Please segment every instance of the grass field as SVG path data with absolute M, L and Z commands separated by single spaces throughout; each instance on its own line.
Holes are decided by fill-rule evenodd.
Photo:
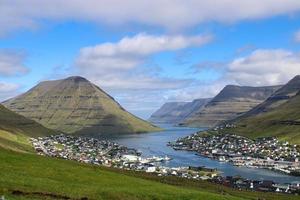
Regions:
M 168 199 L 172 200 L 177 199 L 201 199 L 205 198 L 214 199 L 240 199 L 227 195 L 212 194 L 214 193 L 182 188 L 156 182 L 126 175 L 92 166 L 81 164 L 75 162 L 41 157 L 34 155 L 16 153 L 1 149 L 0 154 L 0 171 L 6 173 L 1 173 L 0 186 L 2 193 L 19 200 L 19 197 L 34 197 L 43 199 L 46 198 L 61 198 L 68 197 L 74 199 L 80 199 L 84 197 L 91 199 L 146 199 Z M 20 193 L 20 195 L 10 195 L 13 193 Z
M 146 200 L 174 200 L 211 199 L 217 200 L 222 199 L 256 199 L 260 197 L 267 199 L 297 199 L 299 197 L 283 195 L 276 195 L 268 193 L 263 193 L 243 192 L 201 181 L 194 181 L 173 177 L 168 177 L 162 178 L 149 174 L 93 166 L 70 161 L 44 157 L 35 155 L 13 152 L 8 150 L 0 149 L 0 169 L 1 173 L 0 178 L 0 196 L 3 195 L 9 199 L 103 199 L 112 200 L 116 199 L 127 200 L 135 200 L 139 199 Z

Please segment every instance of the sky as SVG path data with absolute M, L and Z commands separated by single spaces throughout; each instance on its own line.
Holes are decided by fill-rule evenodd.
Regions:
M 247 86 L 263 86 L 284 84 L 300 72 L 300 0 L 213 0 L 209 1 L 203 0 L 69 0 L 0 0 L 0 102 L 27 91 L 41 81 L 60 79 L 76 75 L 83 76 L 103 89 L 117 100 L 125 109 L 142 118 L 146 119 L 165 102 L 176 101 L 191 101 L 198 98 L 214 97 L 226 85 L 231 84 Z

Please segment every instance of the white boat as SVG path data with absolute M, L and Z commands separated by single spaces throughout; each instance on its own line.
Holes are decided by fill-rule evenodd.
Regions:
M 168 161 L 172 160 L 172 158 L 167 156 L 165 156 L 164 159 L 164 161 Z

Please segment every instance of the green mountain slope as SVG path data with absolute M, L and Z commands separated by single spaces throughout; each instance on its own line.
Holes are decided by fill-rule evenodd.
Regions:
M 116 101 L 97 86 L 82 77 L 69 77 L 69 78 L 61 80 L 42 82 L 27 92 L 17 97 L 3 103 L 6 107 L 15 112 L 38 122 L 48 128 L 67 133 L 78 134 L 111 134 L 134 133 L 156 131 L 160 129 L 145 121 L 138 118 L 126 111 Z
M 31 137 L 45 136 L 46 135 L 55 134 L 56 132 L 52 130 L 46 128 L 32 120 L 28 119 L 9 110 L 4 107 L 5 106 L 0 105 L 0 147 L 13 150 L 20 151 L 29 151 L 32 149 L 28 141 L 28 138 Z
M 287 102 L 288 101 L 297 94 L 300 90 L 300 76 L 296 76 L 290 81 L 279 89 L 267 99 L 267 100 L 255 107 L 251 110 L 240 117 L 241 119 L 244 118 L 253 116 L 268 112 Z M 238 117 L 237 120 L 239 119 Z
M 8 199 L 69 199 L 114 200 L 198 200 L 206 199 L 209 200 L 220 200 L 257 199 L 259 198 L 269 200 L 273 199 L 282 200 L 291 199 L 289 200 L 297 199 L 297 196 L 283 195 L 268 193 L 252 192 L 240 191 L 212 184 L 205 181 L 196 181 L 173 177 L 158 177 L 154 175 L 101 167 L 77 163 L 77 162 L 45 157 L 29 154 L 24 154 L 7 151 L 0 148 L 0 169 L 1 173 L 0 184 L 0 196 L 4 195 Z
M 281 139 L 291 141 L 291 142 L 300 144 L 300 80 L 300 76 L 297 76 L 289 82 L 284 86 L 277 91 L 269 98 L 264 102 L 253 109 L 249 111 L 249 112 L 233 121 L 236 126 L 236 128 L 230 130 L 246 136 L 252 138 L 271 136 L 275 136 Z
M 241 119 L 235 123 L 237 127 L 229 130 L 251 138 L 264 137 L 275 136 L 283 140 L 286 140 L 296 144 L 300 144 L 300 93 L 286 102 L 284 103 L 277 107 L 277 108 L 267 112 L 257 115 Z
M 225 121 L 233 119 L 250 110 L 256 106 L 261 103 L 277 90 L 280 86 L 262 87 L 250 87 L 242 86 L 228 85 L 215 97 L 203 108 L 202 108 L 186 119 L 182 124 L 183 125 L 195 127 L 213 127 Z

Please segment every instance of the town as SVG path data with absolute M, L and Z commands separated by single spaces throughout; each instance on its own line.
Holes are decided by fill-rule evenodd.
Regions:
M 300 175 L 300 164 L 299 160 L 300 156 L 299 146 L 290 144 L 287 142 L 281 142 L 277 139 L 272 137 L 253 140 L 245 137 L 232 134 L 212 134 L 196 133 L 192 135 L 184 138 L 181 138 L 174 142 L 168 143 L 176 150 L 183 150 L 194 151 L 205 157 L 219 160 L 221 162 L 231 162 L 233 165 L 268 169 L 278 171 L 292 175 Z
M 34 148 L 39 155 L 62 158 L 64 159 L 77 161 L 90 164 L 101 165 L 108 167 L 113 167 L 128 170 L 144 171 L 150 173 L 155 173 L 159 176 L 165 176 L 170 175 L 179 176 L 185 178 L 204 179 L 208 179 L 218 175 L 217 169 L 208 169 L 204 167 L 194 170 L 188 167 L 171 168 L 159 165 L 159 163 L 170 161 L 172 159 L 168 156 L 162 157 L 157 157 L 155 156 L 146 158 L 142 157 L 142 153 L 134 149 L 129 148 L 110 141 L 79 137 L 60 134 L 62 135 L 56 135 L 45 137 L 40 137 L 36 139 L 30 138 Z
M 300 194 L 300 183 L 277 184 L 271 181 L 258 181 L 245 179 L 241 177 L 225 177 L 221 176 L 217 169 L 211 169 L 204 166 L 198 167 L 167 167 L 159 164 L 171 160 L 168 156 L 162 157 L 155 157 L 155 156 L 147 158 L 142 157 L 142 152 L 118 144 L 107 140 L 99 140 L 91 138 L 78 137 L 60 134 L 46 137 L 32 138 L 30 139 L 36 152 L 40 155 L 54 157 L 91 164 L 117 168 L 127 170 L 142 171 L 148 173 L 152 173 L 158 176 L 173 176 L 196 180 L 203 180 L 233 188 L 251 190 L 288 193 Z M 195 150 L 196 147 L 199 148 L 201 143 L 192 142 L 194 144 L 191 149 L 188 141 L 197 139 L 197 142 L 201 137 L 194 135 L 187 138 L 180 139 L 175 143 L 170 143 L 175 149 Z M 210 154 L 215 156 L 220 152 L 216 151 L 216 153 Z M 209 137 L 204 140 L 208 142 Z M 224 153 L 222 156 L 227 157 Z

